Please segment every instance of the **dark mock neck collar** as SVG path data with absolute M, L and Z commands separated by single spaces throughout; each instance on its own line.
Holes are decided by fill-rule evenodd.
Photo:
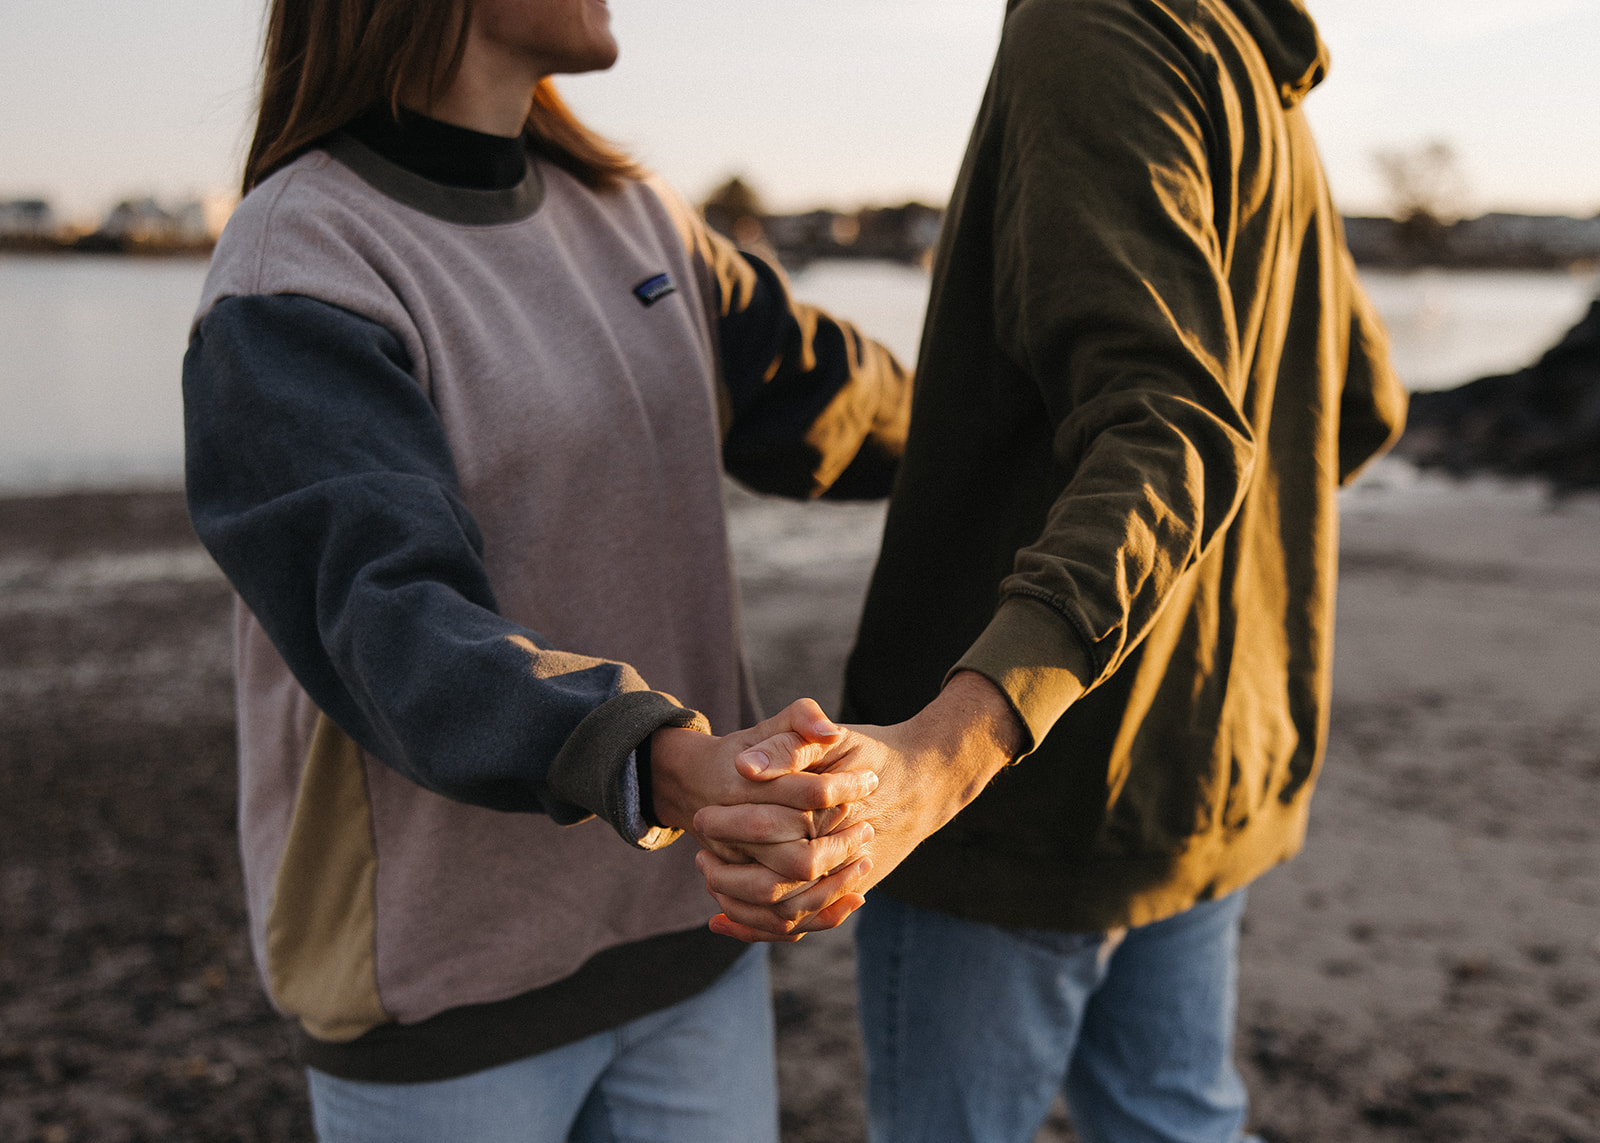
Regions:
M 491 135 L 448 124 L 403 109 L 398 120 L 383 107 L 366 113 L 322 142 L 321 147 L 375 189 L 401 203 L 445 221 L 467 225 L 493 225 L 519 221 L 532 215 L 542 203 L 544 187 L 524 139 Z
M 523 138 L 493 135 L 450 124 L 401 108 L 397 120 L 386 107 L 374 108 L 349 124 L 345 130 L 360 142 L 393 163 L 424 178 L 446 186 L 480 190 L 503 190 L 516 186 L 526 175 L 526 145 Z

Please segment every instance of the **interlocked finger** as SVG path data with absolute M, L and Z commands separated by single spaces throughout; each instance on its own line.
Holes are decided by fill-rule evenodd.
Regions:
M 862 822 L 837 833 L 776 844 L 738 847 L 741 851 L 788 882 L 799 884 L 814 881 L 845 865 L 871 842 L 874 832 L 871 822 Z
M 802 810 L 818 810 L 860 801 L 870 795 L 878 787 L 878 776 L 870 770 L 843 770 L 818 773 L 809 772 L 783 775 L 747 789 L 741 796 L 748 803 L 770 803 Z
M 817 881 L 796 881 L 782 877 L 758 862 L 731 862 L 710 851 L 703 851 L 696 856 L 697 867 L 705 878 L 708 891 L 720 900 L 729 897 L 750 904 L 774 906 L 812 887 Z
M 870 859 L 863 859 L 773 905 L 764 906 L 716 893 L 712 894 L 723 911 L 721 918 L 742 931 L 727 933 L 745 940 L 793 940 L 806 932 L 826 930 L 837 926 L 865 900 L 856 889 L 870 873 Z
M 744 849 L 756 846 L 780 844 L 810 839 L 815 831 L 815 824 L 809 814 L 803 811 L 766 803 L 748 803 L 731 806 L 707 806 L 698 811 L 694 818 L 694 833 L 702 840 L 702 844 L 717 843 Z

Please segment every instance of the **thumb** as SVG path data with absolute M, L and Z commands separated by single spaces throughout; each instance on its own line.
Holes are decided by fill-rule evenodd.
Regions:
M 745 733 L 754 741 L 735 758 L 736 769 L 743 777 L 754 780 L 766 780 L 805 770 L 821 761 L 829 748 L 841 740 L 845 731 L 826 716 L 819 704 L 808 697 L 796 700 L 778 714 L 758 724 Z

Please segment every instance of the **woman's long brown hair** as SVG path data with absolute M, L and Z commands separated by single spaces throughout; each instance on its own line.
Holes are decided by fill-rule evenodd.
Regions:
M 423 92 L 429 102 L 454 79 L 466 47 L 472 0 L 272 0 L 265 34 L 261 91 L 257 125 L 243 173 L 242 192 L 246 193 L 278 169 L 367 110 L 385 105 L 397 115 L 402 92 Z M 538 83 L 526 130 L 532 142 L 544 155 L 596 190 L 611 189 L 642 172 L 630 157 L 583 125 L 564 104 L 548 78 Z

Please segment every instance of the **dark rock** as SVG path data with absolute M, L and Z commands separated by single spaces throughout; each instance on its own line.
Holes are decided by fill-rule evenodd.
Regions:
M 1413 394 L 1407 430 L 1396 452 L 1422 467 L 1439 468 L 1459 476 L 1481 472 L 1546 479 L 1558 492 L 1600 487 L 1600 301 L 1594 302 L 1584 318 L 1534 364 L 1514 373 L 1481 378 L 1453 389 Z

